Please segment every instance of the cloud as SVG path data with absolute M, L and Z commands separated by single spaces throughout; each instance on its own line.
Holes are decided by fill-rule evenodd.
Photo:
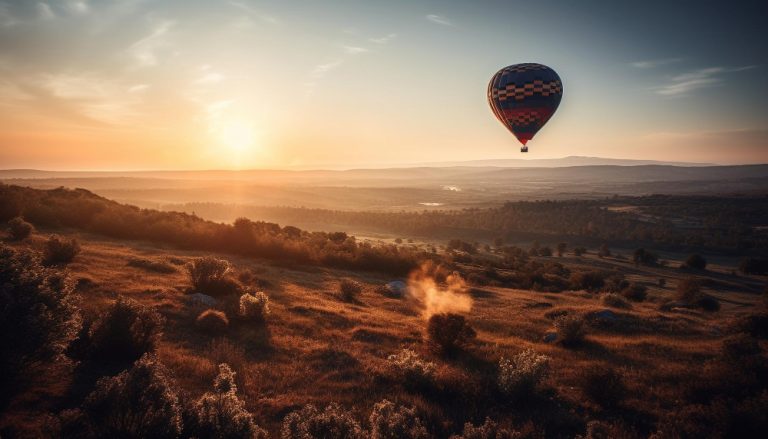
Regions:
M 453 24 L 449 19 L 445 17 L 440 15 L 431 14 L 426 16 L 426 19 L 431 22 L 445 26 L 453 26 Z
M 171 28 L 175 25 L 175 21 L 167 20 L 158 24 L 149 35 L 134 43 L 130 46 L 129 51 L 138 62 L 140 66 L 154 66 L 158 64 L 158 52 L 162 49 L 168 47 L 168 43 L 165 40 L 165 36 Z
M 240 2 L 230 1 L 229 4 L 234 7 L 242 10 L 247 12 L 251 16 L 260 20 L 267 23 L 274 24 L 279 23 L 279 20 L 275 17 L 264 13 L 247 4 Z
M 39 2 L 36 6 L 37 13 L 40 19 L 46 20 L 55 18 L 55 15 L 48 4 L 43 2 Z
M 684 96 L 696 90 L 713 86 L 724 82 L 722 75 L 724 74 L 738 72 L 754 68 L 756 66 L 745 66 L 736 68 L 714 67 L 704 68 L 680 74 L 675 76 L 666 84 L 655 88 L 655 93 L 664 96 Z
M 68 1 L 66 5 L 69 10 L 75 13 L 82 14 L 88 13 L 90 9 L 87 1 Z
M 676 63 L 683 61 L 683 58 L 665 58 L 667 59 L 644 60 L 631 63 L 632 66 L 637 68 L 644 69 L 648 69 L 655 68 L 660 66 L 665 65 Z
M 352 55 L 356 55 L 368 52 L 369 50 L 366 48 L 354 46 L 343 46 L 344 52 L 347 54 Z
M 146 91 L 150 86 L 147 84 L 137 84 L 128 88 L 128 92 L 133 93 L 140 93 Z
M 312 78 L 319 78 L 323 76 L 343 63 L 343 60 L 335 60 L 326 63 L 315 66 L 312 72 Z
M 387 35 L 379 38 L 370 38 L 369 41 L 375 44 L 379 44 L 382 45 L 386 44 L 391 41 L 397 37 L 397 33 L 391 33 Z

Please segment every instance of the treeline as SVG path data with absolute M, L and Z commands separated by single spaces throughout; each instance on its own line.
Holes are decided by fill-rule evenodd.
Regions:
M 43 190 L 0 184 L 0 222 L 20 216 L 38 227 L 67 227 L 121 239 L 135 239 L 170 244 L 179 248 L 233 253 L 292 263 L 319 265 L 346 269 L 376 271 L 398 275 L 405 275 L 421 261 L 432 256 L 424 252 L 392 245 L 375 246 L 361 242 L 343 232 L 308 232 L 292 226 L 281 227 L 277 224 L 260 221 L 256 222 L 243 218 L 230 225 L 204 220 L 194 215 L 176 212 L 165 212 L 121 204 L 96 195 L 84 189 L 64 189 Z
M 203 216 L 220 218 L 237 215 L 264 218 L 289 223 L 312 221 L 348 227 L 371 228 L 395 234 L 441 238 L 460 236 L 476 239 L 514 238 L 524 234 L 534 234 L 581 238 L 598 242 L 642 242 L 684 247 L 702 247 L 732 249 L 768 249 L 768 196 L 723 197 L 654 195 L 643 197 L 616 197 L 599 200 L 530 201 L 509 202 L 498 208 L 478 209 L 384 212 L 363 212 L 283 207 L 230 206 L 212 203 L 192 203 L 181 206 L 182 210 L 193 211 Z

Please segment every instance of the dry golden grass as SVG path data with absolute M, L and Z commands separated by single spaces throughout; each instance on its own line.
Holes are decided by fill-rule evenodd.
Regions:
M 705 291 L 721 300 L 722 310 L 711 313 L 696 310 L 659 311 L 659 303 L 672 297 L 676 282 L 684 275 L 674 268 L 636 267 L 629 262 L 592 258 L 556 258 L 567 265 L 620 270 L 628 273 L 628 279 L 649 286 L 649 299 L 628 309 L 611 309 L 616 317 L 611 326 L 590 325 L 585 342 L 573 348 L 543 341 L 544 334 L 553 330 L 553 311 L 584 315 L 609 308 L 601 304 L 599 295 L 582 292 L 542 293 L 493 287 L 472 290 L 473 307 L 467 318 L 477 332 L 477 338 L 466 354 L 446 359 L 428 348 L 425 322 L 418 302 L 405 298 L 390 298 L 377 292 L 377 286 L 392 280 L 381 275 L 319 268 L 273 266 L 258 260 L 226 256 L 237 272 L 255 273 L 269 298 L 271 312 L 265 325 L 233 321 L 223 341 L 195 330 L 194 318 L 199 312 L 185 294 L 191 286 L 183 267 L 171 273 L 158 273 L 126 265 L 133 258 L 145 258 L 181 264 L 206 253 L 157 248 L 147 243 L 109 240 L 89 235 L 78 235 L 83 250 L 68 267 L 73 279 L 85 279 L 78 284 L 84 310 L 96 313 L 120 294 L 155 307 L 168 319 L 159 349 L 160 358 L 173 372 L 180 387 L 196 398 L 209 388 L 219 362 L 228 362 L 237 373 L 242 395 L 260 424 L 275 435 L 285 414 L 310 402 L 323 407 L 333 400 L 353 410 L 360 420 L 367 418 L 372 406 L 383 398 L 415 406 L 430 428 L 458 431 L 463 425 L 441 426 L 437 418 L 480 420 L 486 415 L 521 425 L 530 420 L 526 412 L 512 413 L 472 399 L 483 395 L 499 358 L 530 348 L 551 357 L 551 372 L 545 385 L 564 407 L 582 407 L 591 418 L 611 409 L 591 403 L 581 387 L 584 371 L 593 368 L 610 368 L 621 372 L 629 394 L 622 407 L 641 426 L 675 408 L 674 404 L 695 369 L 716 356 L 726 328 L 731 318 L 751 309 L 760 299 L 753 291 L 760 279 L 730 276 L 717 271 L 696 275 L 710 280 Z M 406 347 L 415 350 L 424 358 L 437 364 L 437 396 L 404 388 L 394 378 L 386 357 Z M 354 302 L 344 302 L 338 295 L 340 279 L 357 281 L 363 289 Z M 237 297 L 219 302 L 216 306 L 233 318 Z M 38 236 L 14 245 L 42 248 L 44 238 Z M 35 405 L 28 398 L 48 399 L 50 392 L 26 394 L 24 408 Z M 667 278 L 665 287 L 658 287 L 658 278 Z

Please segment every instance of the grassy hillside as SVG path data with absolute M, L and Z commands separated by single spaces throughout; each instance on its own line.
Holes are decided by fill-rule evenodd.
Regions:
M 74 424 L 103 429 L 110 418 L 93 407 L 105 390 L 96 378 L 115 375 L 132 364 L 111 362 L 99 340 L 104 328 L 117 297 L 135 299 L 141 316 L 159 312 L 162 331 L 147 347 L 167 369 L 168 391 L 178 395 L 183 436 L 200 426 L 189 420 L 183 407 L 197 407 L 217 376 L 219 363 L 228 363 L 236 373 L 237 393 L 254 422 L 274 436 L 280 436 L 288 415 L 311 403 L 321 409 L 334 402 L 350 413 L 334 409 L 370 432 L 378 418 L 369 419 L 375 405 L 385 399 L 408 409 L 400 414 L 424 428 L 407 437 L 444 437 L 462 433 L 465 423 L 482 424 L 487 417 L 524 437 L 568 437 L 605 430 L 608 437 L 702 437 L 711 434 L 745 438 L 765 427 L 766 378 L 764 299 L 765 277 L 732 275 L 733 266 L 710 263 L 706 270 L 680 270 L 679 261 L 668 260 L 667 266 L 647 266 L 611 256 L 514 256 L 525 259 L 489 270 L 482 260 L 499 258 L 495 250 L 436 255 L 432 258 L 450 269 L 423 268 L 410 275 L 409 293 L 401 296 L 381 287 L 394 278 L 375 271 L 347 271 L 310 260 L 306 263 L 181 248 L 180 243 L 140 235 L 140 240 L 74 230 L 63 215 L 60 220 L 69 227 L 42 225 L 31 237 L 3 244 L 12 252 L 47 253 L 49 233 L 58 232 L 63 243 L 75 237 L 82 249 L 69 264 L 53 266 L 73 280 L 85 329 L 73 341 L 64 360 L 33 363 L 4 407 L 1 420 L 3 437 L 70 434 Z M 441 350 L 430 333 L 430 313 L 454 312 L 465 317 L 477 336 L 452 351 Z M 204 289 L 193 284 L 187 268 L 206 255 L 229 261 L 231 268 L 222 280 Z M 267 294 L 270 312 L 262 322 L 239 317 L 239 294 L 258 290 Z M 199 291 L 217 298 L 211 307 L 226 314 L 230 323 L 216 332 L 195 322 L 207 307 L 193 301 Z M 530 362 L 512 367 L 501 359 L 514 359 L 528 348 L 547 357 L 548 371 L 539 382 Z M 565 282 L 563 292 L 541 292 L 505 287 L 529 275 L 550 286 Z M 511 386 L 500 378 L 508 370 L 533 378 L 532 386 Z M 345 297 L 341 285 L 347 280 L 361 287 Z M 425 364 L 408 357 L 388 358 L 411 349 Z M 214 227 L 194 217 L 178 216 L 199 227 Z M 93 196 L 73 193 L 78 204 Z M 305 410 L 288 419 L 312 418 Z M 153 326 L 156 319 L 145 316 L 144 325 Z M 136 211 L 132 219 L 151 214 Z M 688 297 L 684 285 L 696 290 Z

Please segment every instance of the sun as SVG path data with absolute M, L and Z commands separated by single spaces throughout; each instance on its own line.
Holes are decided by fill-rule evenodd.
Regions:
M 217 131 L 216 136 L 220 144 L 234 152 L 245 152 L 252 149 L 256 146 L 257 133 L 253 125 L 241 120 L 235 120 L 226 123 Z

